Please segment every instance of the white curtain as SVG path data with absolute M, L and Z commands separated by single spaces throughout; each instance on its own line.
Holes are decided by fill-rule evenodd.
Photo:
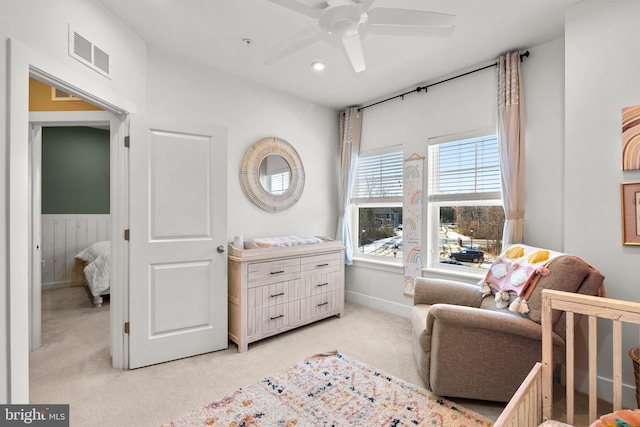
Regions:
M 503 247 L 515 243 L 522 243 L 523 233 L 524 213 L 524 136 L 525 126 L 523 93 L 519 51 L 514 51 L 498 58 L 498 84 L 499 88 L 498 101 L 498 142 L 500 155 L 502 196 L 505 215 L 505 221 L 503 233 Z
M 353 247 L 350 236 L 349 223 L 349 208 L 351 191 L 359 152 L 362 123 L 362 113 L 355 107 L 351 107 L 340 113 L 340 146 L 341 158 L 339 200 L 339 215 L 336 239 L 342 241 L 346 248 L 345 263 L 351 266 L 353 257 Z

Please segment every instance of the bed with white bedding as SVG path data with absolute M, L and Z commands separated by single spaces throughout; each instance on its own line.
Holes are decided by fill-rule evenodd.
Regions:
M 110 249 L 111 247 L 110 241 L 100 241 L 89 246 L 77 254 L 75 258 L 83 262 L 84 267 L 83 272 L 86 279 L 86 286 L 91 297 L 93 305 L 101 308 L 103 301 L 103 296 L 110 294 L 111 261 Z

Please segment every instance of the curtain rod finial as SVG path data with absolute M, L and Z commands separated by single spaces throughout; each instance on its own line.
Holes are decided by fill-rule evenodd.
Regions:
M 523 62 L 523 58 L 526 57 L 528 58 L 530 55 L 529 51 L 528 50 L 526 51 L 522 54 L 519 55 L 520 59 L 520 62 Z

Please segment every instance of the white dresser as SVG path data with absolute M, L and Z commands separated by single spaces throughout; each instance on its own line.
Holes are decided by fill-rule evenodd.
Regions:
M 318 244 L 271 248 L 238 250 L 230 246 L 228 264 L 229 338 L 237 344 L 239 352 L 247 351 L 249 343 L 334 315 L 342 316 L 344 311 L 344 248 L 340 242 L 328 240 Z

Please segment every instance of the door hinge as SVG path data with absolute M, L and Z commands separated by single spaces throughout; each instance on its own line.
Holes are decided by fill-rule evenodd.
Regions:
M 125 229 L 124 232 L 124 240 L 129 241 L 130 239 L 130 231 L 129 229 Z
M 124 325 L 124 332 L 127 334 L 129 334 L 130 328 L 130 324 L 129 322 L 125 322 Z
M 124 144 L 125 148 L 129 148 L 130 146 L 130 136 L 125 136 L 124 139 Z

